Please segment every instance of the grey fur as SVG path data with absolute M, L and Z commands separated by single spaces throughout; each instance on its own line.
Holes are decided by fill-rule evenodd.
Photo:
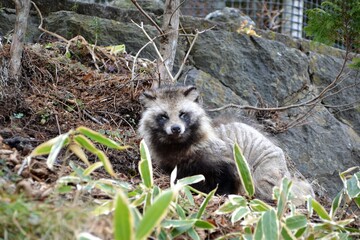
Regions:
M 179 178 L 196 174 L 204 174 L 206 181 L 193 186 L 202 191 L 209 192 L 218 185 L 218 194 L 242 193 L 238 174 L 234 163 L 232 150 L 235 140 L 239 145 L 250 166 L 256 190 L 256 197 L 265 200 L 271 200 L 273 186 L 280 186 L 283 177 L 291 178 L 283 151 L 257 130 L 246 124 L 238 122 L 232 122 L 224 124 L 218 124 L 214 127 L 210 119 L 198 101 L 199 94 L 193 86 L 186 87 L 167 87 L 145 92 L 141 99 L 145 108 L 139 126 L 139 132 L 149 147 L 151 155 L 155 163 L 169 174 L 177 165 Z M 294 203 L 298 205 L 304 202 L 306 195 L 314 195 L 310 183 L 297 179 L 293 179 L 293 193 L 296 197 Z

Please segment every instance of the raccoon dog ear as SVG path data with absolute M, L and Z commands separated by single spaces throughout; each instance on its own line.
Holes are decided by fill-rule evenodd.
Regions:
M 147 90 L 142 94 L 141 94 L 140 98 L 139 98 L 142 105 L 146 106 L 146 103 L 149 103 L 147 102 L 152 101 L 156 99 L 156 92 L 153 90 Z
M 197 91 L 195 86 L 187 86 L 185 90 L 183 94 L 184 94 L 185 97 L 195 102 L 198 102 L 199 98 L 199 94 L 198 91 Z

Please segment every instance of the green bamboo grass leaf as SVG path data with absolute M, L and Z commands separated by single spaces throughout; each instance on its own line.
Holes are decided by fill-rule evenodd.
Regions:
M 269 239 L 274 240 L 279 239 L 279 224 L 278 219 L 276 213 L 274 209 L 271 209 L 269 210 L 263 214 L 262 219 L 262 230 L 265 237 L 265 239 Z
M 277 215 L 280 220 L 282 217 L 286 208 L 286 205 L 288 201 L 292 184 L 287 178 L 283 178 L 281 183 L 279 197 L 277 205 Z
M 308 218 L 312 217 L 313 213 L 312 198 L 313 197 L 309 196 L 307 198 L 307 204 L 306 204 L 307 206 Z
M 89 139 L 82 135 L 75 135 L 73 139 L 74 139 L 74 141 L 82 147 L 89 151 L 90 152 L 96 155 L 97 151 L 99 151 L 95 146 Z
M 180 205 L 176 203 L 176 211 L 180 218 L 181 219 L 186 219 L 186 215 L 185 211 Z
M 242 196 L 230 194 L 229 196 L 228 194 L 229 201 L 234 205 L 239 206 L 243 206 L 243 207 L 247 206 L 247 202 L 245 198 Z
M 289 228 L 291 230 L 295 230 L 303 228 L 307 226 L 307 220 L 306 216 L 302 215 L 296 215 L 294 216 L 293 216 L 286 218 L 285 223 L 287 228 Z
M 203 214 L 204 213 L 207 206 L 209 202 L 212 198 L 217 190 L 217 188 L 216 188 L 210 192 L 207 196 L 202 203 L 196 216 L 197 219 L 200 219 Z
M 165 228 L 181 228 L 179 227 L 191 228 L 195 224 L 197 220 L 195 219 L 188 219 L 184 220 L 164 220 L 161 225 Z
M 254 233 L 254 238 L 252 239 L 257 240 L 263 240 L 263 226 L 262 228 L 263 222 L 262 224 L 263 218 L 260 218 L 258 222 L 257 223 Z
M 355 198 L 354 197 L 354 201 L 358 207 L 359 209 L 360 207 L 360 196 Z
M 344 190 L 340 191 L 334 199 L 333 199 L 331 207 L 330 214 L 331 218 L 334 218 L 335 215 L 337 210 L 339 207 L 341 203 L 343 195 L 343 191 Z
M 345 189 L 346 187 L 346 176 L 350 174 L 352 172 L 360 168 L 360 167 L 356 166 L 357 167 L 352 167 L 343 172 L 342 171 L 339 175 L 344 184 Z
M 136 232 L 135 239 L 139 240 L 146 239 L 151 233 L 159 224 L 163 219 L 166 215 L 169 209 L 170 204 L 174 198 L 176 194 L 174 190 L 170 189 L 161 193 L 155 200 L 151 206 L 149 206 L 142 219 L 138 225 L 137 226 Z
M 92 140 L 104 145 L 110 148 L 120 150 L 124 150 L 130 147 L 128 146 L 122 146 L 120 145 L 116 142 L 97 132 L 85 127 L 81 126 L 76 129 L 76 131 L 84 135 Z
M 94 216 L 106 215 L 113 212 L 114 210 L 114 203 L 116 203 L 112 200 L 108 200 L 106 201 L 105 201 L 100 205 L 96 207 L 95 208 L 91 213 Z
M 89 175 L 97 169 L 103 166 L 104 166 L 102 162 L 95 162 L 95 163 L 91 165 L 87 168 L 85 169 L 83 173 L 85 175 L 83 176 L 87 176 Z
M 264 212 L 269 210 L 273 208 L 264 202 L 258 199 L 254 199 L 250 201 L 250 206 L 253 211 L 258 212 Z
M 55 142 L 51 148 L 51 150 L 49 154 L 46 162 L 47 166 L 49 169 L 53 169 L 53 166 L 57 158 L 60 151 L 64 145 L 65 141 L 67 140 L 69 136 L 69 132 L 61 135 L 60 135 L 56 142 Z
M 205 177 L 202 175 L 196 175 L 188 177 L 187 177 L 180 179 L 177 181 L 177 185 L 180 185 L 182 187 L 188 185 L 194 184 L 205 180 Z
M 360 194 L 360 179 L 359 181 L 360 176 L 360 172 L 356 173 L 355 173 L 351 178 L 347 180 L 345 186 L 346 184 L 346 189 L 347 193 L 350 198 L 355 198 L 359 196 Z
M 113 222 L 114 220 L 114 239 L 117 240 L 133 240 L 135 235 L 134 228 L 134 219 L 127 196 L 121 191 L 119 191 L 115 199 L 115 208 Z
M 57 181 L 58 184 L 62 184 L 65 185 L 70 183 L 75 184 L 77 184 L 81 182 L 81 178 L 80 177 L 72 176 L 66 176 L 59 178 Z
M 250 211 L 248 207 L 240 207 L 238 208 L 233 212 L 231 216 L 231 220 L 232 224 L 233 224 L 245 217 L 250 213 Z
M 201 239 L 197 232 L 192 228 L 190 228 L 187 232 L 191 239 L 196 240 L 201 240 Z
M 195 206 L 195 202 L 189 186 L 185 186 L 183 189 L 184 192 L 191 206 Z
M 298 239 L 306 232 L 307 228 L 308 227 L 303 227 L 305 228 L 302 228 L 297 231 L 296 230 L 295 237 Z
M 295 237 L 292 233 L 290 229 L 289 229 L 285 226 L 283 226 L 281 230 L 281 235 L 284 240 L 296 240 L 299 239 Z
M 197 220 L 194 225 L 196 225 L 194 226 L 202 229 L 206 229 L 209 230 L 217 228 L 214 225 L 207 221 L 201 220 Z
M 106 155 L 103 151 L 98 150 L 96 154 L 96 155 L 103 164 L 103 165 L 105 169 L 110 175 L 114 177 L 115 176 L 116 176 L 115 172 L 114 171 L 110 162 L 110 161 Z
M 235 205 L 228 201 L 229 202 L 226 202 L 218 208 L 215 212 L 215 213 L 219 215 L 224 214 L 226 214 L 234 212 L 238 207 L 239 206 Z
M 74 142 L 75 143 L 73 143 L 69 145 L 69 149 L 79 158 L 88 166 L 90 166 L 91 165 L 85 153 L 82 149 L 78 144 Z
M 30 156 L 33 157 L 43 155 L 48 155 L 50 153 L 52 146 L 63 136 L 61 135 L 60 135 L 43 143 L 38 146 L 31 152 Z
M 144 140 L 143 139 L 140 143 L 140 153 L 141 159 L 139 163 L 139 170 L 142 180 L 144 184 L 147 188 L 151 188 L 153 185 L 153 172 L 151 158 L 149 150 Z
M 234 157 L 242 185 L 243 185 L 246 192 L 247 196 L 251 197 L 254 195 L 255 191 L 254 185 L 249 166 L 243 155 L 239 146 L 236 142 L 234 145 Z
M 331 221 L 331 218 L 322 205 L 314 199 L 311 199 L 311 204 L 314 210 L 318 215 L 321 219 Z
M 177 166 L 175 166 L 175 167 L 171 173 L 170 176 L 170 186 L 173 187 L 174 187 L 175 182 L 177 178 Z

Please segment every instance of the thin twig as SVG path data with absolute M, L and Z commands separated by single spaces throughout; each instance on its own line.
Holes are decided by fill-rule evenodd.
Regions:
M 187 53 L 183 60 L 182 65 L 181 64 L 180 68 L 174 78 L 174 81 L 177 81 L 180 76 L 185 65 L 191 51 L 198 37 L 198 35 L 203 33 L 209 30 L 210 30 L 216 26 L 214 26 L 210 28 L 199 32 L 200 31 L 196 30 L 196 33 L 194 37 L 193 41 L 192 41 Z
M 161 54 L 160 53 L 160 52 L 152 38 L 150 37 L 144 28 L 143 24 L 141 21 L 141 25 L 140 25 L 136 23 L 132 20 L 131 20 L 134 24 L 142 30 L 146 36 L 153 46 L 160 60 L 164 65 L 166 70 L 170 77 L 172 82 L 174 82 L 174 79 L 170 71 L 166 65 L 164 64 L 164 60 Z
M 55 114 L 55 117 L 58 130 L 59 135 L 63 134 L 61 133 L 61 129 L 59 123 L 58 116 L 59 115 Z
M 150 21 L 159 32 L 162 35 L 164 35 L 164 32 L 163 31 L 151 17 L 147 14 L 137 2 L 136 0 L 131 0 L 132 2 L 141 13 Z
M 32 1 L 31 2 L 37 11 L 39 15 L 40 19 L 40 26 L 39 24 L 38 29 L 42 31 L 58 38 L 62 40 L 63 41 L 68 43 L 69 41 L 63 37 L 55 33 L 51 32 L 47 30 L 42 27 L 43 23 L 43 17 L 40 10 L 39 9 L 36 4 Z

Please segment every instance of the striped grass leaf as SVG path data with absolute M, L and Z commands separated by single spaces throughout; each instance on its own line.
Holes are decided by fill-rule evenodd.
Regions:
M 359 209 L 360 207 L 360 196 L 358 197 L 357 197 L 353 199 L 356 204 L 358 207 Z
M 153 185 L 153 172 L 151 158 L 149 150 L 144 140 L 143 139 L 140 143 L 140 153 L 141 159 L 139 163 L 139 170 L 142 180 L 144 184 L 147 188 L 151 188 Z
M 110 175 L 114 177 L 116 175 L 113 169 L 110 161 L 104 152 L 100 150 L 99 149 L 96 153 L 96 155 L 103 164 L 104 168 Z
M 69 149 L 81 160 L 88 166 L 90 166 L 91 165 L 85 153 L 79 145 L 75 142 L 74 142 L 69 145 Z
M 262 228 L 263 222 L 262 224 L 263 219 L 261 218 L 259 219 L 258 219 L 254 232 L 254 234 L 253 239 L 256 240 L 261 240 L 265 239 L 263 237 L 263 226 Z
M 243 206 L 243 207 L 247 206 L 247 201 L 244 197 L 239 195 L 235 195 L 231 194 L 232 195 L 228 195 L 229 200 L 233 205 L 238 206 Z
M 186 213 L 184 209 L 180 206 L 181 205 L 177 203 L 175 204 L 176 206 L 176 211 L 178 215 L 180 218 L 181 219 L 183 220 L 186 219 Z
M 249 204 L 251 209 L 256 212 L 264 212 L 269 210 L 273 208 L 261 200 L 257 199 L 252 199 L 254 200 L 251 200 Z
M 43 155 L 48 155 L 51 151 L 52 148 L 54 144 L 58 142 L 61 137 L 62 139 L 64 134 L 62 134 L 39 145 L 31 152 L 30 156 L 33 157 Z
M 65 141 L 67 141 L 69 136 L 69 132 L 61 135 L 60 135 L 56 142 L 52 145 L 51 150 L 49 154 L 46 162 L 47 166 L 49 169 L 53 169 L 53 166 L 57 158 L 60 151 L 64 145 Z
M 290 229 L 285 226 L 283 226 L 281 230 L 281 235 L 284 240 L 294 240 L 298 239 L 298 238 L 294 236 Z
M 194 229 L 195 228 L 190 228 L 187 232 L 191 239 L 196 240 L 201 240 L 200 236 L 198 234 Z
M 277 206 L 277 215 L 280 220 L 282 217 L 286 208 L 287 203 L 289 199 L 290 191 L 292 184 L 293 183 L 286 178 L 283 178 L 282 181 L 280 188 L 279 196 Z
M 344 190 L 340 191 L 334 199 L 333 199 L 331 207 L 330 214 L 331 218 L 334 218 L 335 215 L 337 210 L 340 206 L 342 201 L 343 195 L 343 191 Z
M 195 225 L 194 223 L 195 227 L 203 229 L 212 230 L 210 229 L 215 229 L 216 227 L 214 225 L 207 221 L 201 220 L 197 219 L 199 220 L 196 220 Z
M 194 219 L 185 219 L 183 220 L 164 220 L 161 225 L 165 228 L 181 228 L 179 227 L 189 228 L 193 227 L 195 223 L 198 220 Z
M 95 146 L 89 139 L 82 135 L 75 135 L 73 138 L 75 142 L 88 151 L 96 155 L 97 151 L 99 151 Z
M 128 146 L 122 146 L 120 145 L 116 142 L 97 132 L 83 126 L 76 128 L 76 131 L 86 136 L 92 140 L 97 142 L 110 148 L 120 150 L 124 150 L 130 147 Z
M 313 197 L 309 196 L 307 198 L 307 204 L 306 204 L 307 206 L 308 218 L 312 217 L 313 213 L 312 198 Z
M 139 240 L 146 239 L 152 232 L 156 228 L 157 228 L 166 215 L 169 209 L 169 207 L 176 194 L 176 193 L 173 189 L 169 189 L 165 191 L 164 191 L 156 198 L 151 206 L 149 206 L 143 217 L 137 226 L 136 231 L 135 239 Z
M 344 184 L 345 189 L 346 188 L 346 184 L 344 183 L 346 183 L 347 175 L 348 175 L 352 172 L 360 168 L 359 166 L 355 166 L 357 167 L 352 167 L 343 172 L 342 171 L 339 175 Z
M 239 206 L 235 205 L 229 201 L 226 202 L 217 209 L 215 213 L 220 215 L 222 214 L 226 214 L 231 213 L 237 209 L 238 207 Z
M 316 213 L 317 213 L 320 218 L 324 220 L 331 221 L 331 218 L 322 205 L 314 199 L 311 199 L 311 203 L 312 207 Z
M 85 169 L 83 173 L 85 175 L 83 176 L 87 176 L 89 175 L 97 169 L 103 166 L 103 163 L 101 162 L 96 162 L 92 164 L 87 168 Z
M 115 208 L 114 205 L 115 202 L 112 200 L 107 200 L 103 202 L 99 205 L 100 206 L 95 207 L 95 209 L 90 213 L 94 216 L 106 215 L 114 211 Z
M 232 224 L 233 224 L 238 221 L 245 217 L 250 213 L 250 209 L 247 207 L 239 207 L 232 213 L 231 218 L 231 220 Z
M 210 192 L 206 197 L 202 203 L 196 216 L 197 219 L 200 219 L 203 214 L 204 213 L 207 206 L 210 200 L 211 200 L 215 193 L 217 189 L 216 187 L 215 189 Z
M 262 219 L 262 229 L 265 239 L 269 239 L 274 240 L 279 239 L 279 224 L 278 219 L 276 213 L 274 209 L 270 209 L 263 214 Z
M 113 220 L 114 228 L 113 226 L 114 232 L 114 239 L 117 240 L 133 240 L 135 235 L 134 226 L 134 217 L 133 217 L 131 209 L 130 204 L 127 197 L 122 191 L 118 191 L 117 195 L 115 199 L 115 208 Z
M 240 177 L 241 182 L 244 188 L 247 195 L 247 196 L 251 197 L 254 195 L 255 191 L 254 185 L 249 166 L 244 156 L 243 155 L 239 146 L 236 142 L 234 145 L 233 153 L 234 151 L 234 157 L 236 164 L 237 169 Z
M 285 223 L 286 227 L 291 230 L 297 230 L 303 228 L 307 226 L 307 220 L 306 216 L 302 215 L 297 215 L 293 216 L 286 218 Z
M 295 237 L 298 238 L 299 238 L 306 232 L 307 228 L 308 227 L 303 227 L 305 228 L 302 228 L 296 231 L 295 233 Z
M 359 181 L 360 176 L 360 172 L 358 172 L 354 174 L 350 179 L 346 180 L 345 184 L 347 193 L 350 198 L 355 198 L 359 196 L 360 196 L 360 179 Z
M 76 236 L 76 240 L 101 240 L 101 238 L 99 238 L 92 234 L 88 232 L 82 232 Z
M 195 205 L 195 202 L 189 186 L 185 186 L 183 189 L 184 192 L 188 200 L 192 207 L 193 206 Z
M 187 177 L 180 179 L 177 181 L 177 186 L 178 184 L 181 188 L 182 187 L 193 184 L 200 182 L 205 180 L 205 177 L 202 175 L 195 175 L 193 176 Z

